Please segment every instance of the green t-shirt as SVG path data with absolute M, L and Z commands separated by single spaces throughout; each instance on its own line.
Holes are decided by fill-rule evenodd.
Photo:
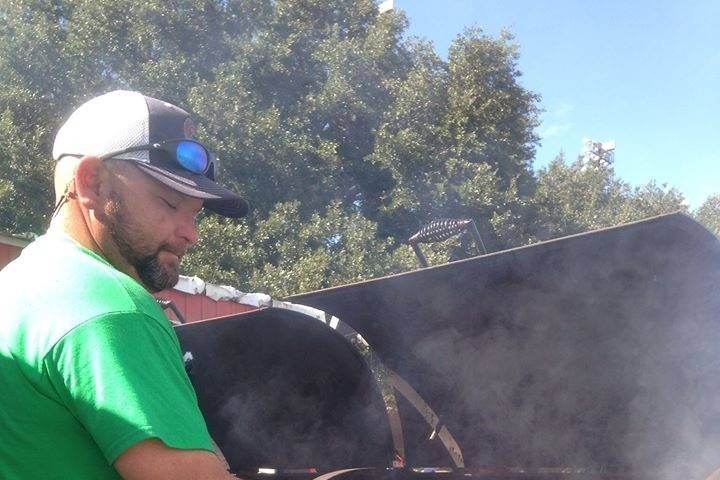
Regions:
M 212 444 L 191 384 L 184 370 L 179 343 L 169 322 L 152 296 L 132 278 L 116 270 L 101 257 L 61 234 L 51 233 L 40 238 L 27 247 L 17 259 L 0 272 L 0 479 L 93 479 L 120 478 L 112 464 L 123 451 L 139 441 L 155 437 L 174 448 L 212 450 Z

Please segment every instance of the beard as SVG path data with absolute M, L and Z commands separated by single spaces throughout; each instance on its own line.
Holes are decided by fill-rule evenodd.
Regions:
M 111 237 L 117 248 L 119 253 L 127 263 L 134 267 L 141 281 L 148 290 L 154 293 L 172 287 L 177 284 L 179 277 L 179 268 L 162 264 L 159 259 L 160 250 L 176 251 L 177 249 L 168 244 L 163 244 L 156 248 L 145 245 L 146 239 L 140 226 L 132 223 L 132 216 L 128 214 L 127 210 L 120 196 L 115 192 L 111 192 L 104 212 L 107 220 L 106 225 Z

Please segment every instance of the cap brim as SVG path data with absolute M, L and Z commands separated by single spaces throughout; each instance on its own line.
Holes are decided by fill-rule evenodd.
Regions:
M 204 199 L 203 207 L 220 215 L 233 218 L 239 218 L 245 216 L 249 210 L 249 204 L 236 194 L 205 176 L 184 170 L 168 170 L 147 163 L 136 161 L 135 164 L 144 172 L 165 185 L 180 193 L 196 198 Z

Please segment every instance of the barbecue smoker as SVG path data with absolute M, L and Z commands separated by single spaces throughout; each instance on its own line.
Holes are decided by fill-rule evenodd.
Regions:
M 683 214 L 673 214 L 619 227 L 588 233 L 369 281 L 294 296 L 287 300 L 326 312 L 317 316 L 287 308 L 270 308 L 176 327 L 188 363 L 187 367 L 212 434 L 234 472 L 247 478 L 284 479 L 336 478 L 409 479 L 677 479 L 705 479 L 720 466 L 720 240 Z

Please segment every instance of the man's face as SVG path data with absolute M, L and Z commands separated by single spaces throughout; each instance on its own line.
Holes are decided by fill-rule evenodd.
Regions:
M 202 200 L 185 196 L 159 183 L 143 173 L 131 164 L 123 161 L 118 161 L 112 169 L 116 172 L 111 178 L 103 216 L 110 242 L 115 251 L 113 256 L 118 257 L 134 270 L 140 280 L 150 291 L 155 292 L 174 286 L 178 282 L 179 264 L 188 247 L 197 242 L 196 216 L 202 206 Z

